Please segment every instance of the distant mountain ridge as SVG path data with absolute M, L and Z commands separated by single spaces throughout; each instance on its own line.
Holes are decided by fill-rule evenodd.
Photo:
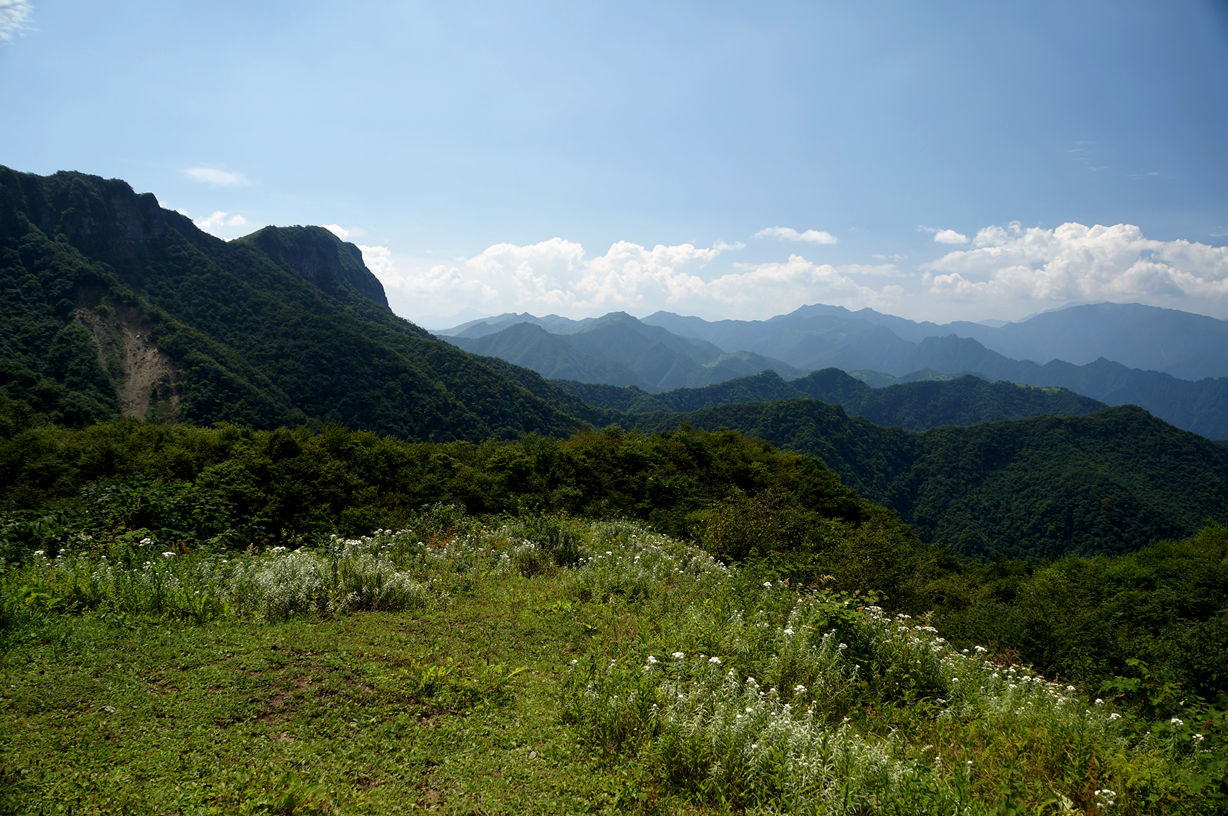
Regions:
M 651 326 L 625 313 L 618 312 L 580 322 L 557 318 L 521 320 L 518 314 L 457 326 L 458 334 L 439 334 L 441 338 L 473 354 L 496 357 L 533 370 L 547 378 L 638 387 L 652 392 L 683 387 L 700 387 L 772 369 L 786 376 L 800 376 L 803 372 L 776 360 L 745 352 L 727 353 L 705 340 L 680 336 L 661 327 Z
M 983 339 L 1036 356 L 1067 343 L 1080 360 L 1097 350 L 1116 347 L 1126 359 L 1170 360 L 1177 371 L 1228 371 L 1228 321 L 1138 305 L 1099 304 L 1053 312 L 997 328 L 975 323 L 919 323 L 865 309 L 854 312 L 837 306 L 812 305 L 764 321 L 708 320 L 658 311 L 638 322 L 672 333 L 676 350 L 685 338 L 710 344 L 707 354 L 739 352 L 741 358 L 697 373 L 675 363 L 674 351 L 658 359 L 642 350 L 636 359 L 624 359 L 611 369 L 608 358 L 574 357 L 575 339 L 605 318 L 574 321 L 556 316 L 525 319 L 525 315 L 505 315 L 456 327 L 468 336 L 447 339 L 475 353 L 501 357 L 531 368 L 551 379 L 635 387 L 654 393 L 704 386 L 770 369 L 791 380 L 807 372 L 838 369 L 872 382 L 958 377 L 969 374 L 985 379 L 1046 388 L 1063 388 L 1108 405 L 1136 404 L 1175 426 L 1215 439 L 1228 439 L 1228 375 L 1189 380 L 1164 371 L 1135 368 L 1100 355 L 1080 364 L 1059 360 L 1013 359 L 984 345 Z M 537 346 L 522 345 L 514 324 L 538 326 Z M 1170 326 L 1159 340 L 1152 341 L 1149 327 Z M 621 314 L 618 322 L 629 329 L 635 319 Z
M 866 338 L 883 337 L 872 328 L 885 328 L 898 339 L 914 345 L 930 337 L 956 336 L 975 340 L 986 348 L 1012 359 L 1042 363 L 1058 359 L 1081 366 L 1103 357 L 1129 368 L 1166 373 L 1178 378 L 1191 380 L 1228 377 L 1228 357 L 1221 352 L 1228 347 L 1228 321 L 1190 313 L 1139 304 L 1101 303 L 1068 307 L 999 326 L 962 321 L 945 324 L 918 322 L 866 309 L 851 311 L 837 306 L 811 305 L 762 321 L 707 321 L 660 311 L 644 318 L 645 323 L 665 327 L 680 334 L 705 339 L 727 350 L 746 349 L 773 356 L 800 367 L 813 365 L 794 341 L 799 335 Z M 890 362 L 877 368 L 897 375 L 906 374 L 899 363 Z
M 863 417 L 878 425 L 918 431 L 946 425 L 965 426 L 997 421 L 1048 415 L 1065 416 L 1087 414 L 1107 407 L 1102 403 L 1061 388 L 1041 388 L 1000 381 L 991 383 L 971 375 L 939 381 L 931 380 L 874 388 L 838 369 L 825 369 L 788 382 L 772 371 L 696 389 L 680 389 L 653 395 L 638 388 L 556 381 L 558 386 L 593 406 L 626 413 L 667 412 L 688 412 L 726 405 L 799 399 L 814 399 L 843 408 L 852 415 Z

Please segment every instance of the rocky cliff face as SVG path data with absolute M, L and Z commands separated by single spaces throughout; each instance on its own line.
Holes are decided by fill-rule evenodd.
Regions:
M 324 227 L 267 227 L 240 240 L 251 244 L 275 260 L 296 272 L 300 277 L 336 298 L 343 300 L 356 295 L 386 308 L 388 304 L 381 282 L 365 267 L 360 250 L 353 244 L 342 241 Z

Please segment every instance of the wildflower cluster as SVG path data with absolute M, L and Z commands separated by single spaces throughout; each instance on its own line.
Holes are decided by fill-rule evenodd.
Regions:
M 230 617 L 258 617 L 270 619 L 345 613 L 360 610 L 391 610 L 415 608 L 448 598 L 443 582 L 423 576 L 441 556 L 425 553 L 425 547 L 407 549 L 391 531 L 380 531 L 362 539 L 332 539 L 324 548 L 292 550 L 280 546 L 258 555 L 178 554 L 172 551 L 156 551 L 153 541 L 141 541 L 149 556 L 143 560 L 61 552 L 54 560 L 37 553 L 25 566 L 21 579 L 40 588 L 47 604 L 67 613 L 94 609 L 121 614 L 202 621 Z M 409 562 L 411 569 L 399 568 L 397 561 Z
M 630 536 L 621 547 L 598 553 L 575 570 L 574 586 L 600 601 L 647 592 L 640 603 L 661 609 L 661 593 L 693 600 L 671 610 L 668 638 L 653 649 L 631 642 L 623 654 L 603 652 L 601 644 L 571 666 L 563 697 L 566 717 L 592 745 L 638 756 L 662 782 L 699 799 L 741 808 L 766 807 L 776 812 L 984 812 L 998 790 L 985 771 L 1022 755 L 1041 774 L 1027 783 L 1027 802 L 1059 801 L 1085 810 L 1122 801 L 1093 797 L 1090 790 L 1115 791 L 1133 787 L 1132 796 L 1166 789 L 1162 774 L 1137 776 L 1137 768 L 1163 768 L 1163 752 L 1154 740 L 1138 741 L 1127 721 L 1101 701 L 1090 705 L 1075 687 L 1049 681 L 1024 667 L 997 664 L 983 646 L 957 650 L 925 621 L 890 614 L 856 596 L 797 592 L 783 582 L 769 581 L 730 590 L 737 576 L 721 567 L 698 570 L 694 580 L 710 582 L 703 596 L 687 596 L 664 547 L 632 547 Z M 916 731 L 918 710 L 925 710 L 925 747 L 902 739 L 896 721 Z M 750 600 L 754 606 L 721 613 L 713 598 Z M 1091 779 L 1066 777 L 1069 767 L 1098 769 Z M 668 570 L 652 568 L 655 558 L 671 564 Z M 978 746 L 971 758 L 965 746 Z M 1201 744 L 1190 735 L 1185 745 Z M 899 722 L 891 712 L 906 712 Z
M 689 592 L 699 592 L 723 581 L 728 575 L 728 568 L 701 549 L 684 545 L 668 537 L 653 533 L 626 522 L 597 522 L 590 526 L 591 542 L 568 575 L 573 590 L 581 600 L 604 599 L 617 596 L 629 601 L 650 598 L 684 581 Z
M 703 798 L 742 808 L 770 805 L 774 810 L 841 813 L 878 812 L 886 801 L 914 800 L 922 791 L 933 808 L 953 808 L 957 794 L 929 768 L 900 760 L 892 739 L 860 735 L 847 720 L 831 723 L 814 702 L 800 703 L 808 691 L 801 683 L 781 694 L 777 688 L 723 667 L 720 657 L 700 654 L 689 660 L 682 651 L 658 658 L 651 656 L 639 668 L 614 661 L 602 667 L 592 660 L 573 666 L 566 691 L 567 717 L 601 747 L 640 750 L 663 781 Z

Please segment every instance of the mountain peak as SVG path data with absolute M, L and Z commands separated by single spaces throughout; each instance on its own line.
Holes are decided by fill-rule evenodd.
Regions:
M 355 295 L 389 309 L 383 286 L 364 264 L 361 252 L 354 244 L 343 241 L 326 228 L 315 226 L 276 227 L 271 225 L 238 240 L 256 247 L 326 293 L 343 300 Z

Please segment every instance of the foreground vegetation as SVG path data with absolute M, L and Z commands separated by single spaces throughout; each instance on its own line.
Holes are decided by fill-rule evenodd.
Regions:
M 3 574 L 5 641 L 0 667 L 5 811 L 285 813 L 469 812 L 1048 813 L 1216 813 L 1224 805 L 1225 722 L 1214 710 L 1198 706 L 1156 722 L 1086 689 L 1052 683 L 981 648 L 956 649 L 924 620 L 881 610 L 872 596 L 798 587 L 752 568 L 729 568 L 706 553 L 627 522 L 586 522 L 539 516 L 482 523 L 451 508 L 440 507 L 412 518 L 406 529 L 355 539 L 328 539 L 300 551 L 172 554 L 152 539 L 103 552 L 91 547 L 32 555 Z
M 1122 555 L 1069 557 L 1055 561 L 957 558 L 943 547 L 921 541 L 897 516 L 850 491 L 823 463 L 729 431 L 707 432 L 684 428 L 652 435 L 611 429 L 581 433 L 563 441 L 530 436 L 517 443 L 413 443 L 335 427 L 266 432 L 225 425 L 204 429 L 120 421 L 71 430 L 40 423 L 37 417 L 0 413 L 0 503 L 0 557 L 13 564 L 41 549 L 53 559 L 65 545 L 123 549 L 151 535 L 163 551 L 224 553 L 281 546 L 293 550 L 335 534 L 351 538 L 376 529 L 400 529 L 424 506 L 444 500 L 476 514 L 533 515 L 561 513 L 598 519 L 638 519 L 659 532 L 697 543 L 725 563 L 753 562 L 776 578 L 848 592 L 873 588 L 889 608 L 915 615 L 929 612 L 951 640 L 991 647 L 1066 681 L 1094 688 L 1107 678 L 1121 677 L 1139 703 L 1160 715 L 1191 694 L 1213 703 L 1228 685 L 1228 530 L 1213 523 L 1193 536 L 1160 541 Z

